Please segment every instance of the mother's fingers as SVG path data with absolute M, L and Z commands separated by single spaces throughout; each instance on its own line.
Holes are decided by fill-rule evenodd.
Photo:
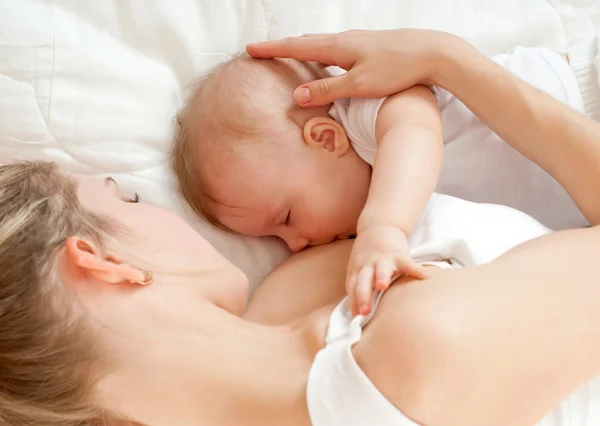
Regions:
M 266 41 L 258 43 L 251 43 L 246 46 L 247 53 L 256 58 L 291 58 L 303 61 L 316 61 L 325 64 L 332 64 L 332 35 L 306 35 L 299 37 L 293 37 L 272 41 Z

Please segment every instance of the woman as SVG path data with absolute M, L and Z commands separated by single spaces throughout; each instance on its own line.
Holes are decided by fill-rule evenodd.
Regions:
M 0 421 L 12 425 L 87 425 L 92 424 L 201 425 L 311 425 L 306 396 L 307 378 L 321 349 L 332 307 L 299 314 L 292 325 L 274 327 L 254 324 L 240 318 L 249 291 L 245 277 L 176 216 L 121 194 L 114 181 L 67 175 L 46 164 L 2 166 L 0 170 Z M 516 249 L 486 266 L 439 272 L 424 282 L 412 283 L 407 280 L 389 290 L 360 342 L 353 346 L 353 355 L 368 378 L 389 401 L 386 410 L 393 409 L 407 421 L 430 425 L 529 425 L 538 421 L 568 394 L 600 373 L 600 288 L 597 284 L 600 230 L 595 228 L 551 234 Z M 418 40 L 421 53 L 415 54 L 415 34 L 404 30 L 397 32 L 364 34 L 362 47 L 338 37 L 332 55 L 366 66 L 394 57 L 413 60 L 412 76 L 389 74 L 390 85 L 379 90 L 399 90 L 426 77 L 462 96 L 460 82 L 443 83 L 430 68 L 454 69 L 474 85 L 492 77 L 505 92 L 499 97 L 528 117 L 492 121 L 494 105 L 472 101 L 471 105 L 516 147 L 529 154 L 562 182 L 594 225 L 600 218 L 600 204 L 592 199 L 600 173 L 593 159 L 599 152 L 598 126 L 502 73 L 462 42 L 442 33 L 428 33 Z M 283 267 L 278 270 L 279 279 L 306 284 L 324 260 L 345 260 L 347 241 L 337 246 L 320 248 L 291 263 L 288 277 Z M 440 52 L 442 43 L 476 67 L 464 69 Z M 333 301 L 326 291 L 318 299 L 306 301 L 305 309 Z M 341 274 L 335 268 L 331 275 L 321 274 L 321 287 Z M 270 296 L 263 288 L 254 305 L 271 302 Z M 544 129 L 534 128 L 547 118 L 556 120 Z M 534 139 L 527 145 L 529 136 L 547 137 L 543 145 Z M 509 127 L 526 123 L 520 135 Z M 574 122 L 570 127 L 557 123 L 565 118 Z M 531 106 L 543 103 L 534 114 Z M 345 406 L 348 415 L 357 407 Z M 373 407 L 374 417 L 382 407 Z

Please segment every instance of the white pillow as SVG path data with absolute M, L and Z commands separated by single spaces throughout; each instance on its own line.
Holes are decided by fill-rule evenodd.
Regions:
M 289 254 L 284 245 L 271 239 L 257 239 L 228 235 L 209 226 L 192 215 L 179 199 L 167 159 L 174 117 L 190 84 L 201 71 L 241 50 L 247 42 L 311 32 L 328 32 L 356 28 L 428 27 L 454 32 L 468 39 L 488 54 L 500 53 L 515 44 L 536 45 L 564 48 L 566 43 L 560 17 L 545 0 L 457 0 L 442 2 L 438 0 L 374 0 L 367 2 L 360 0 L 305 0 L 241 1 L 137 0 L 110 2 L 100 0 L 81 2 L 67 0 L 48 2 L 21 0 L 0 2 L 0 163 L 16 159 L 41 159 L 55 161 L 69 170 L 86 174 L 114 176 L 126 190 L 139 192 L 144 200 L 166 207 L 186 216 L 196 229 L 246 272 L 254 287 L 270 269 Z

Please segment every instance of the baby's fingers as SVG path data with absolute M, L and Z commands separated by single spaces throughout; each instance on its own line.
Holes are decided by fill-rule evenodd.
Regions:
M 388 289 L 391 282 L 392 277 L 396 269 L 395 263 L 388 259 L 377 262 L 375 269 L 375 288 L 378 290 L 383 291 Z
M 362 315 L 368 315 L 371 311 L 373 289 L 374 273 L 373 267 L 367 266 L 361 269 L 358 275 L 358 280 L 356 290 L 356 301 L 358 308 L 358 313 Z
M 356 289 L 358 281 L 358 273 L 350 273 L 347 278 L 346 285 L 346 292 L 348 296 L 348 300 L 352 315 L 358 315 L 358 310 L 356 296 Z
M 404 275 L 413 277 L 419 279 L 424 279 L 428 277 L 426 270 L 422 265 L 418 264 L 410 258 L 397 258 L 396 263 L 397 271 Z

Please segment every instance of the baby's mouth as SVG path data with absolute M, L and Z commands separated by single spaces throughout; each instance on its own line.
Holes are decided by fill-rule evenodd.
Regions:
M 333 241 L 349 239 L 354 239 L 357 237 L 353 234 L 349 234 L 351 235 L 339 235 L 335 237 Z

